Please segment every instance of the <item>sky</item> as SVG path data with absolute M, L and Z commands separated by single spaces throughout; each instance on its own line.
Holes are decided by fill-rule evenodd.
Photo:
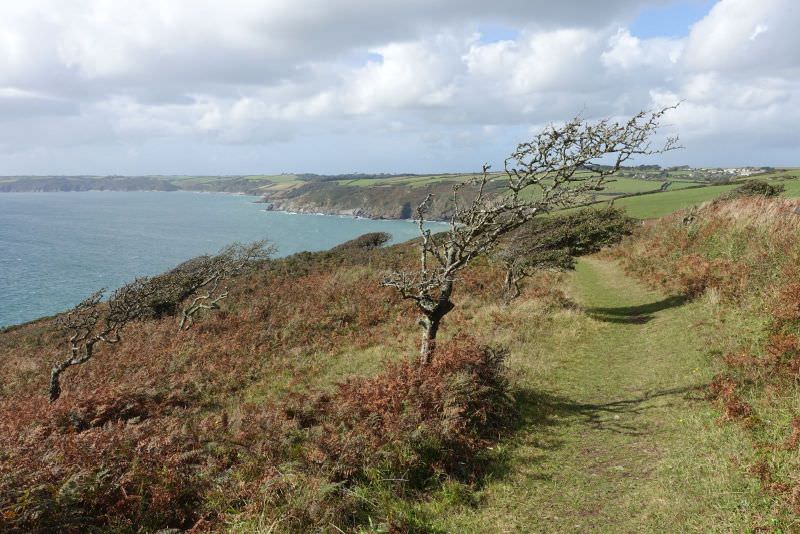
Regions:
M 492 0 L 70 0 L 0 1 L 0 175 L 159 174 L 266 174 L 286 172 L 343 173 L 477 171 L 484 161 L 496 165 L 544 126 L 574 117 L 622 119 L 641 110 L 681 104 L 664 119 L 663 135 L 679 134 L 684 149 L 639 163 L 725 167 L 747 165 L 800 166 L 800 2 L 796 0 Z

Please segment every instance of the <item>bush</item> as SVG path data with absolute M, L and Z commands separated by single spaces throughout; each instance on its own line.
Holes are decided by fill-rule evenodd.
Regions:
M 267 492 L 261 498 L 270 504 L 271 521 L 281 517 L 282 528 L 300 532 L 333 524 L 344 529 L 355 528 L 377 518 L 385 526 L 407 531 L 409 518 L 393 510 L 390 503 L 401 497 L 414 499 L 450 477 L 466 480 L 475 475 L 478 454 L 502 433 L 514 410 L 504 370 L 505 350 L 475 346 L 471 340 L 459 339 L 441 348 L 432 364 L 425 366 L 407 362 L 391 365 L 375 377 L 354 379 L 339 385 L 332 394 L 313 397 L 295 395 L 281 407 L 283 421 L 293 421 L 295 442 L 291 483 L 284 474 L 275 474 L 262 486 Z M 275 412 L 265 412 L 262 417 L 275 427 Z
M 474 346 L 470 340 L 460 339 L 445 347 L 429 365 L 406 362 L 390 366 L 384 372 L 373 378 L 353 380 L 341 385 L 336 394 L 325 403 L 322 411 L 327 419 L 325 437 L 321 443 L 331 460 L 337 459 L 331 472 L 335 481 L 365 475 L 369 469 L 378 468 L 388 476 L 405 477 L 409 488 L 420 489 L 437 472 L 463 475 L 462 469 L 491 436 L 496 436 L 508 420 L 512 405 L 504 372 L 505 350 Z
M 748 197 L 757 197 L 757 196 L 769 198 L 778 196 L 785 191 L 785 187 L 780 184 L 771 184 L 762 180 L 747 180 L 724 196 L 724 198 L 729 199 Z
M 381 247 L 391 239 L 391 235 L 385 232 L 374 232 L 364 234 L 353 239 L 340 244 L 331 249 L 334 252 L 356 249 L 357 250 L 370 250 Z

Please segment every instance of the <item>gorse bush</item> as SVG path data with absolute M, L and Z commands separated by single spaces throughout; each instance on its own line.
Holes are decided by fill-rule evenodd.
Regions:
M 391 235 L 385 232 L 375 232 L 365 234 L 336 246 L 330 251 L 335 253 L 347 250 L 369 250 L 383 246 L 390 241 Z
M 568 270 L 574 268 L 577 257 L 593 253 L 618 242 L 625 236 L 630 234 L 635 226 L 634 220 L 626 216 L 622 210 L 609 207 L 601 209 L 583 209 L 571 214 L 534 219 L 513 232 L 502 241 L 493 253 L 493 257 L 504 265 L 506 271 L 504 285 L 507 300 L 512 300 L 520 295 L 520 282 L 536 272 L 546 270 Z

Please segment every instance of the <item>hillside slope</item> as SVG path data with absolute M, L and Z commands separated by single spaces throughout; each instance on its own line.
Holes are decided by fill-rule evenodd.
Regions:
M 267 262 L 253 274 L 237 279 L 221 311 L 203 317 L 191 331 L 178 333 L 174 316 L 138 323 L 117 346 L 102 348 L 93 360 L 66 373 L 62 398 L 50 406 L 45 395 L 50 364 L 65 354 L 65 340 L 44 320 L 0 331 L 0 530 L 12 532 L 47 531 L 149 532 L 168 527 L 197 532 L 790 532 L 797 528 L 800 425 L 797 416 L 800 225 L 796 201 L 746 199 L 715 204 L 645 225 L 618 249 L 579 261 L 577 272 L 566 275 L 544 273 L 529 280 L 521 297 L 508 306 L 502 301 L 500 266 L 481 259 L 462 274 L 454 311 L 445 318 L 439 352 L 430 368 L 412 365 L 418 338 L 412 307 L 379 285 L 384 270 L 411 264 L 417 254 L 408 244 L 378 250 L 351 245 Z

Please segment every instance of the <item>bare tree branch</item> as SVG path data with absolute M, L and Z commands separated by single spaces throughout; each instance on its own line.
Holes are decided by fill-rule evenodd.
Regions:
M 154 290 L 148 278 L 139 278 L 113 292 L 106 303 L 101 302 L 106 290 L 97 291 L 65 314 L 56 319 L 55 326 L 67 334 L 70 351 L 70 357 L 52 366 L 50 379 L 49 396 L 51 402 L 57 400 L 61 394 L 60 376 L 69 367 L 87 362 L 93 357 L 95 345 L 102 343 L 115 344 L 121 341 L 121 332 L 129 323 L 143 318 L 150 313 L 148 302 Z
M 51 402 L 57 400 L 61 393 L 60 376 L 71 366 L 83 364 L 92 358 L 98 343 L 116 344 L 122 340 L 121 333 L 130 323 L 152 317 L 159 317 L 165 312 L 191 298 L 191 302 L 183 309 L 180 324 L 182 330 L 189 329 L 199 311 L 219 309 L 219 302 L 228 297 L 228 291 L 224 284 L 226 280 L 252 269 L 261 261 L 269 258 L 274 251 L 274 247 L 265 241 L 259 241 L 248 245 L 234 244 L 223 249 L 218 255 L 196 258 L 163 275 L 151 278 L 139 278 L 113 292 L 107 302 L 102 301 L 105 290 L 98 291 L 55 320 L 55 326 L 68 335 L 69 357 L 55 364 L 51 370 L 49 393 Z
M 419 269 L 413 272 L 391 272 L 386 275 L 383 285 L 395 288 L 403 298 L 414 301 L 422 315 L 423 339 L 420 351 L 423 364 L 431 360 L 441 319 L 455 307 L 451 299 L 457 273 L 477 257 L 494 247 L 502 237 L 537 216 L 554 210 L 577 206 L 603 187 L 630 157 L 657 154 L 677 148 L 677 138 L 669 138 L 657 149 L 652 148 L 651 139 L 665 113 L 674 108 L 666 108 L 658 111 L 642 111 L 624 122 L 613 122 L 607 119 L 591 123 L 576 117 L 560 126 L 550 125 L 528 142 L 521 143 L 504 163 L 505 177 L 490 174 L 490 167 L 486 164 L 478 176 L 453 187 L 454 209 L 448 232 L 434 236 L 426 225 L 426 214 L 433 198 L 429 195 L 418 207 L 416 218 L 421 237 Z M 506 180 L 501 193 L 490 196 L 486 195 L 486 187 L 492 180 Z M 476 193 L 469 202 L 463 202 L 463 189 L 468 186 Z
M 275 251 L 274 246 L 265 241 L 258 241 L 247 245 L 235 243 L 225 248 L 215 256 L 202 258 L 185 273 L 193 282 L 188 285 L 187 297 L 194 295 L 192 301 L 183 309 L 179 326 L 180 330 L 187 330 L 193 325 L 195 316 L 203 310 L 214 310 L 219 309 L 219 302 L 228 297 L 228 290 L 225 285 L 225 281 L 250 269 L 260 261 L 268 259 Z M 202 289 L 204 293 L 198 294 Z

